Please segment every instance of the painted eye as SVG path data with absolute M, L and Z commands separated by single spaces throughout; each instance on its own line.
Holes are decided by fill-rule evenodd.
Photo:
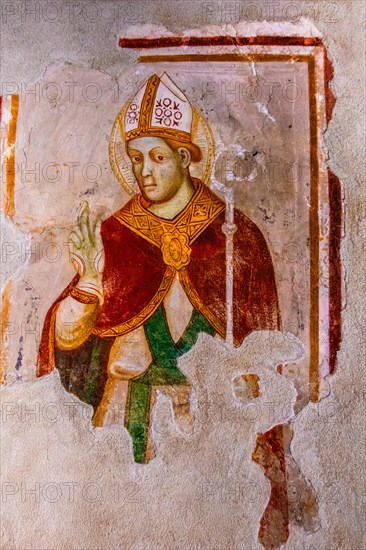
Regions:
M 141 157 L 135 156 L 133 158 L 132 156 L 132 161 L 137 164 L 138 163 L 142 162 L 141 161 Z
M 157 157 L 156 157 L 158 161 L 163 161 L 164 160 L 164 156 L 162 155 L 157 155 Z

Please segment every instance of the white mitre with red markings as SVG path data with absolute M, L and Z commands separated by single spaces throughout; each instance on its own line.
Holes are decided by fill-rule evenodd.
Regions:
M 193 162 L 201 159 L 201 152 L 198 146 L 192 143 L 191 133 L 193 112 L 192 107 L 188 99 L 169 77 L 165 72 L 160 78 L 154 74 L 149 78 L 126 107 L 123 123 L 123 136 L 126 142 L 136 138 L 156 136 L 164 139 L 175 148 L 180 145 L 189 149 Z

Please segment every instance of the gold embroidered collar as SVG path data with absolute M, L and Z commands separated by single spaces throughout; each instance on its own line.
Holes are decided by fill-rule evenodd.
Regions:
M 225 208 L 225 204 L 215 195 L 197 178 L 191 178 L 196 188 L 194 195 L 184 209 L 172 220 L 163 219 L 148 211 L 142 204 L 142 196 L 139 194 L 134 197 L 120 210 L 113 215 L 121 223 L 140 236 L 161 249 L 165 264 L 179 270 L 190 263 L 191 245 L 199 236 Z

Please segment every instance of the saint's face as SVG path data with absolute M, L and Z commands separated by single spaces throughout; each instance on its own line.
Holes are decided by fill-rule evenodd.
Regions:
M 179 153 L 171 149 L 164 139 L 156 137 L 144 137 L 131 140 L 128 144 L 128 154 L 132 164 L 132 168 L 141 192 L 146 199 L 153 203 L 163 203 L 173 198 L 176 194 L 182 184 L 184 172 L 182 159 Z

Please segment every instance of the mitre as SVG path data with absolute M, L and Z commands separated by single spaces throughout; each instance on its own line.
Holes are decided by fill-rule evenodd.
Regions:
M 126 106 L 124 118 L 121 122 L 123 126 L 121 130 L 126 143 L 133 139 L 142 137 L 153 136 L 163 138 L 169 143 L 173 141 L 175 146 L 185 146 L 190 150 L 193 162 L 201 159 L 201 152 L 198 146 L 192 143 L 192 127 L 193 109 L 188 99 L 185 95 L 168 76 L 165 72 L 160 78 L 155 74 L 151 76 L 139 90 L 132 100 L 130 100 Z

